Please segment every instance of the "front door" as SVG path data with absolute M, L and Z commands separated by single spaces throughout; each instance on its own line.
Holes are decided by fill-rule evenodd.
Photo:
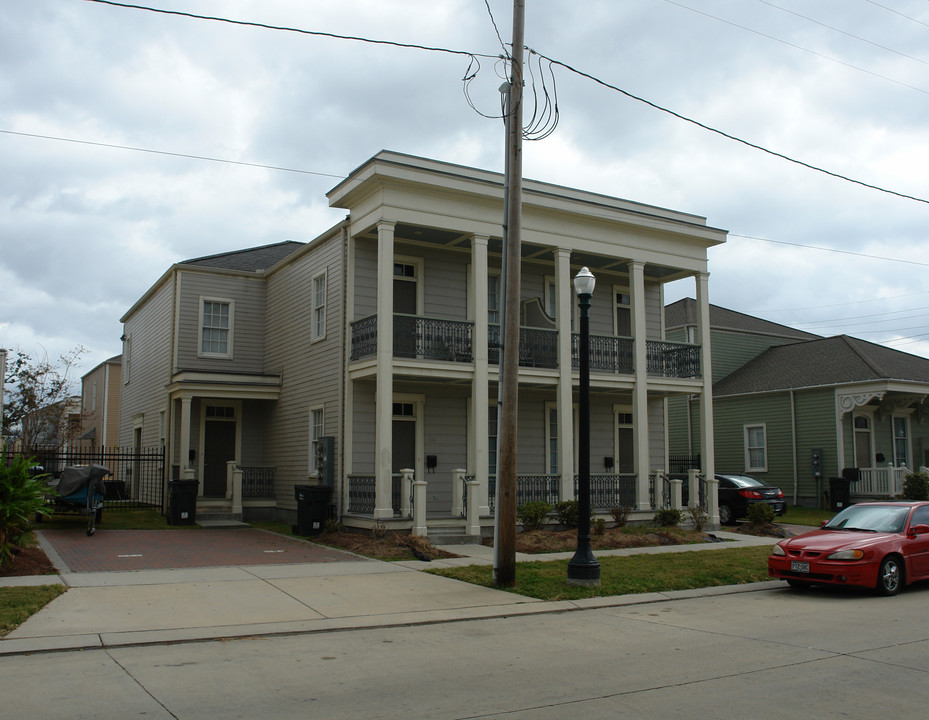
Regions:
M 236 425 L 235 421 L 221 420 L 206 420 L 205 425 L 204 441 L 203 496 L 208 497 L 226 497 L 227 481 L 227 462 L 235 459 Z

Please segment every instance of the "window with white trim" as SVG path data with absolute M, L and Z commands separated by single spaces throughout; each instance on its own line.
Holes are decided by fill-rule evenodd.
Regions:
M 497 473 L 498 425 L 498 406 L 494 404 L 490 406 L 488 416 L 488 471 L 489 475 L 493 476 Z
M 498 274 L 489 274 L 488 279 L 488 323 L 494 325 L 500 323 L 501 297 L 501 276 Z
M 746 472 L 754 472 L 767 471 L 766 438 L 766 424 L 744 425 L 745 467 Z
M 233 349 L 232 335 L 234 316 L 234 301 L 225 299 L 202 297 L 201 302 L 198 355 L 204 357 L 233 358 Z
M 319 441 L 324 433 L 324 411 L 322 407 L 315 407 L 310 409 L 309 414 L 309 475 L 315 475 L 318 471 L 318 464 L 317 460 L 319 449 Z
M 316 341 L 325 338 L 326 334 L 327 278 L 327 274 L 324 272 L 312 278 L 312 321 L 311 340 Z
M 614 287 L 614 327 L 615 335 L 622 337 L 632 337 L 631 312 L 631 297 L 627 289 Z
M 557 475 L 560 473 L 559 450 L 559 431 L 557 406 L 553 403 L 546 403 L 546 440 L 547 444 L 546 461 L 546 473 L 552 475 Z
M 899 468 L 908 464 L 908 450 L 909 446 L 908 429 L 908 420 L 906 416 L 893 416 L 894 465 Z

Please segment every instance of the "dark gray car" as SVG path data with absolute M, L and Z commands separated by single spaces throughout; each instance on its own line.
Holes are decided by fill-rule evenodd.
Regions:
M 785 495 L 780 488 L 770 485 L 764 481 L 744 474 L 717 474 L 719 514 L 721 524 L 730 524 L 747 515 L 749 505 L 760 502 L 766 503 L 772 507 L 776 515 L 784 515 L 787 505 Z

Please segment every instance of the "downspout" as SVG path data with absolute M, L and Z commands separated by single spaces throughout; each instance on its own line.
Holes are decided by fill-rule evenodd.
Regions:
M 342 288 L 340 333 L 341 333 L 341 348 L 340 385 L 342 389 L 339 405 L 339 449 L 340 459 L 338 476 L 333 478 L 336 507 L 336 520 L 341 521 L 344 509 L 345 487 L 347 476 L 345 472 L 346 448 L 346 406 L 348 395 L 348 375 L 346 370 L 349 359 L 350 337 L 350 319 L 347 313 L 347 308 L 349 287 L 348 274 L 351 270 L 348 266 L 349 226 L 349 216 L 342 223 L 341 233 L 342 249 Z
M 797 448 L 796 414 L 795 399 L 795 391 L 791 388 L 790 393 L 791 425 L 792 441 L 793 463 L 793 503 L 796 507 L 798 503 L 798 492 L 799 474 Z

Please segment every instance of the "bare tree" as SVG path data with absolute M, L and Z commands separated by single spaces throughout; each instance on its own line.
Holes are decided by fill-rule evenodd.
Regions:
M 72 380 L 69 376 L 86 349 L 81 345 L 60 356 L 56 362 L 51 362 L 46 354 L 43 358 L 35 358 L 21 350 L 15 350 L 7 360 L 6 375 L 4 379 L 4 432 L 13 437 L 23 453 L 32 454 L 39 445 L 59 445 L 73 440 L 74 428 L 68 417 L 73 411 L 74 400 L 71 396 Z M 77 413 L 80 414 L 80 401 L 77 397 Z

